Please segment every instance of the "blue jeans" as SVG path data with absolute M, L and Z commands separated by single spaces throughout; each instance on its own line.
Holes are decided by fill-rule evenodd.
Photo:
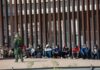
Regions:
M 96 54 L 92 53 L 92 58 L 95 59 L 99 59 L 99 53 L 97 52 Z
M 50 58 L 52 57 L 52 51 L 44 51 L 44 56 L 48 56 L 46 57 Z

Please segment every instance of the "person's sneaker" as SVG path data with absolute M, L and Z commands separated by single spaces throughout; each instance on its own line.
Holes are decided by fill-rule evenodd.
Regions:
M 14 62 L 19 62 L 17 61 L 16 61 Z
M 28 57 L 26 56 L 22 57 L 26 59 Z
M 21 62 L 24 62 L 22 59 Z

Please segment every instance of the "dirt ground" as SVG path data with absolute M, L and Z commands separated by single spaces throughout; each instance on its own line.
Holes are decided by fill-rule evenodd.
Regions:
M 91 66 L 100 66 L 100 60 L 95 60 L 83 59 L 85 60 L 81 59 L 51 59 L 41 58 L 43 59 L 37 58 L 32 58 L 34 59 L 30 58 L 26 58 L 28 59 L 24 59 L 24 62 L 22 62 L 19 60 L 20 61 L 16 63 L 14 59 L 12 59 L 0 60 L 0 69 L 10 69 L 14 68 L 14 69 L 29 68 L 40 68 L 55 67 L 80 67 L 81 66 L 82 67 L 89 66 L 93 65 Z

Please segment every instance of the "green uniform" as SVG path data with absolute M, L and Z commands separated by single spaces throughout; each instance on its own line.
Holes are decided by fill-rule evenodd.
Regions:
M 23 55 L 22 48 L 20 46 L 22 45 L 22 41 L 20 37 L 19 37 L 15 39 L 14 44 L 15 45 L 14 49 L 14 53 L 16 61 L 17 63 L 18 61 L 19 57 L 23 63 Z

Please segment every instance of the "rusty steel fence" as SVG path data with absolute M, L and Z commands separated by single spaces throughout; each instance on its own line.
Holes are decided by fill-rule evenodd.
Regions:
M 38 44 L 39 44 L 43 46 L 44 48 L 47 43 L 48 43 L 53 46 L 60 45 L 58 46 L 63 47 L 65 46 L 71 48 L 77 45 L 81 47 L 81 46 L 85 44 L 90 48 L 92 48 L 95 43 L 98 47 L 100 50 L 100 20 L 99 22 L 100 16 L 99 12 L 100 8 L 100 0 L 0 0 L 0 45 L 3 46 L 7 43 L 9 47 L 13 47 L 14 34 L 18 33 L 20 34 L 24 42 L 24 43 L 27 47 L 30 45 L 32 45 L 35 49 Z

